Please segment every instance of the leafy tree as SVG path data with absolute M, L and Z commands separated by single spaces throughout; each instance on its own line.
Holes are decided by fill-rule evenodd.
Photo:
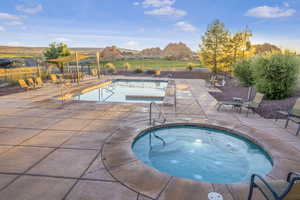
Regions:
M 232 71 L 232 67 L 239 61 L 245 59 L 251 58 L 255 53 L 255 49 L 251 46 L 250 39 L 252 35 L 252 34 L 249 30 L 245 30 L 245 31 L 238 32 L 232 35 L 230 35 L 228 39 L 224 46 L 224 57 L 222 61 L 224 67 L 223 71 Z
M 228 44 L 229 34 L 228 30 L 226 30 L 223 23 L 218 20 L 216 20 L 211 24 L 209 25 L 207 30 L 203 37 L 202 38 L 202 44 L 200 45 L 200 49 L 199 56 L 203 63 L 205 65 L 211 68 L 212 72 L 216 74 L 222 67 L 221 63 L 224 61 L 224 49 L 226 44 Z
M 62 43 L 54 43 L 56 42 L 49 44 L 49 48 L 46 49 L 44 53 L 44 57 L 47 59 L 55 59 L 71 55 L 71 53 L 67 45 Z M 64 68 L 64 63 L 58 62 L 51 62 L 49 63 L 54 63 L 60 70 L 63 74 Z

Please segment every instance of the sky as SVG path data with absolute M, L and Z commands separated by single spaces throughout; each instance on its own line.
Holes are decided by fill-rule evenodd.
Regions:
M 283 1 L 275 0 L 158 0 L 33 0 L 0 0 L 0 45 L 17 46 L 47 46 L 52 42 L 63 42 L 72 47 L 102 47 L 115 45 L 119 47 L 139 50 L 152 47 L 164 47 L 171 42 L 185 42 L 192 50 L 197 50 L 203 34 L 206 30 L 209 23 L 217 19 L 221 20 L 232 33 L 243 30 L 246 26 L 253 32 L 252 43 L 271 43 L 284 48 L 300 51 L 300 0 L 287 0 Z

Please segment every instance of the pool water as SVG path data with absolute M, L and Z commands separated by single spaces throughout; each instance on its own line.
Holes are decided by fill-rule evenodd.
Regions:
M 98 88 L 89 92 L 82 94 L 77 95 L 73 98 L 76 100 L 88 101 L 109 102 L 137 102 L 141 103 L 150 102 L 155 101 L 153 102 L 159 103 L 163 102 L 163 99 L 165 95 L 165 91 L 168 83 L 167 81 L 143 80 L 116 80 L 111 84 L 104 87 Z
M 136 139 L 132 147 L 135 154 L 139 159 L 147 165 L 167 174 L 178 177 L 192 179 L 198 181 L 226 184 L 249 181 L 253 173 L 265 175 L 272 170 L 272 161 L 266 152 L 257 145 L 248 140 L 241 137 L 222 130 L 212 129 L 195 126 L 173 126 L 175 127 L 160 128 L 144 133 Z M 160 139 L 155 137 L 154 134 L 165 141 L 165 146 Z

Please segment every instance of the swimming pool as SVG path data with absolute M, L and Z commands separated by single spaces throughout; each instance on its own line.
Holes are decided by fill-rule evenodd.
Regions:
M 145 164 L 167 174 L 178 177 L 192 179 L 198 181 L 226 184 L 248 181 L 253 173 L 265 175 L 272 170 L 273 165 L 270 156 L 260 147 L 249 140 L 234 134 L 221 130 L 190 125 L 181 126 L 173 126 L 162 128 L 156 128 L 152 130 L 144 132 L 137 137 L 132 145 L 132 149 L 136 156 Z
M 132 102 L 136 103 L 136 102 L 140 103 L 151 102 L 153 101 L 157 103 L 162 103 L 164 99 L 166 87 L 167 87 L 168 83 L 167 81 L 145 80 L 115 80 L 110 84 L 103 87 L 96 88 L 90 91 L 79 94 L 74 96 L 73 99 L 78 100 L 87 101 L 110 102 Z

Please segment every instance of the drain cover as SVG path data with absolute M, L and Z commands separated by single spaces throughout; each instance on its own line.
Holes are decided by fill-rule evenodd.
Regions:
M 212 192 L 208 194 L 208 200 L 223 200 L 223 198 L 221 194 L 213 192 Z

